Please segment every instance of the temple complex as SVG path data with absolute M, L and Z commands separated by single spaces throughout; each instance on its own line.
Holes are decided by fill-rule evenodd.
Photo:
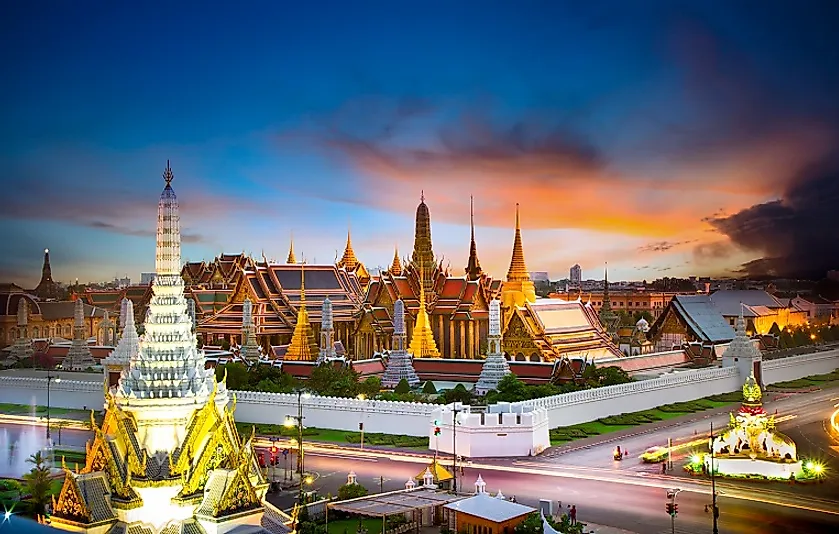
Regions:
M 432 246 L 430 213 L 423 194 L 416 212 L 414 247 L 409 261 L 402 263 L 396 254 L 392 267 L 372 280 L 361 308 L 357 314 L 358 324 L 355 330 L 353 352 L 356 358 L 370 358 L 376 353 L 391 349 L 393 340 L 393 305 L 399 299 L 405 303 L 408 340 L 415 340 L 414 329 L 422 305 L 429 319 L 420 323 L 433 339 L 441 358 L 482 358 L 482 346 L 486 340 L 488 329 L 488 301 L 497 293 L 500 282 L 492 280 L 480 271 L 474 239 L 472 243 L 466 276 L 455 277 L 435 257 Z
M 262 501 L 268 486 L 263 477 L 250 439 L 242 441 L 233 418 L 235 406 L 228 408 L 229 397 L 224 382 L 217 384 L 213 370 L 205 369 L 204 354 L 197 349 L 187 310 L 180 261 L 180 229 L 177 199 L 170 185 L 174 175 L 168 165 L 163 177 L 167 182 L 159 201 L 156 252 L 156 274 L 143 338 L 115 386 L 108 389 L 105 396 L 106 417 L 100 427 L 92 420 L 94 438 L 87 444 L 86 465 L 76 474 L 65 467 L 64 483 L 58 498 L 53 500 L 52 526 L 75 532 L 226 532 L 247 524 L 249 531 L 258 532 L 263 513 Z
M 405 379 L 412 388 L 421 383 L 412 365 L 412 355 L 406 350 L 407 340 L 406 335 L 404 303 L 398 299 L 394 304 L 394 334 L 393 347 L 389 353 L 387 364 L 382 380 L 382 386 L 386 388 L 395 388 L 401 380 Z
M 93 366 L 97 363 L 93 358 L 88 343 L 88 338 L 86 334 L 84 322 L 84 303 L 80 300 L 75 300 L 75 322 L 73 330 L 73 338 L 72 343 L 68 352 L 62 363 L 62 368 L 69 370 L 83 370 Z

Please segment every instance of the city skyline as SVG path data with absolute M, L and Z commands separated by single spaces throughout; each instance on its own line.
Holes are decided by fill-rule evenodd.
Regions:
M 517 201 L 520 205 L 526 267 L 563 279 L 577 262 L 586 278 L 600 278 L 606 261 L 611 280 L 650 280 L 664 276 L 777 274 L 815 277 L 839 265 L 839 241 L 830 223 L 839 195 L 836 150 L 839 116 L 833 93 L 839 82 L 835 48 L 829 46 L 832 5 L 795 13 L 782 2 L 767 2 L 755 11 L 748 2 L 643 4 L 643 8 L 594 2 L 584 6 L 556 2 L 428 4 L 395 13 L 374 2 L 360 8 L 325 1 L 314 8 L 255 3 L 247 14 L 230 15 L 219 8 L 97 6 L 11 6 L 4 30 L 15 52 L 6 60 L 15 77 L 3 88 L 0 176 L 8 200 L 0 214 L 5 230 L 0 280 L 33 287 L 39 278 L 43 248 L 50 248 L 55 280 L 104 280 L 153 270 L 154 224 L 146 217 L 157 197 L 166 160 L 171 158 L 184 229 L 184 260 L 209 260 L 222 253 L 245 252 L 284 261 L 292 232 L 298 257 L 327 264 L 342 252 L 349 226 L 357 257 L 369 267 L 390 265 L 396 245 L 402 258 L 411 255 L 416 207 L 423 191 L 431 214 L 433 251 L 460 276 L 469 253 L 469 196 L 474 194 L 477 251 L 484 271 L 503 279 L 509 266 Z

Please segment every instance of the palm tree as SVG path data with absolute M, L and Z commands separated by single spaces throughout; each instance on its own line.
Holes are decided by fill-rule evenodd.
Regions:
M 45 511 L 46 504 L 50 502 L 51 494 L 50 492 L 51 486 L 50 474 L 49 469 L 46 465 L 46 460 L 40 451 L 32 455 L 26 461 L 34 465 L 30 472 L 24 475 L 29 495 L 28 501 L 32 503 L 34 514 L 43 514 Z

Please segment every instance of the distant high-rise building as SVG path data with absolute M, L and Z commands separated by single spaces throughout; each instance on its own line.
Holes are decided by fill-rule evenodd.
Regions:
M 141 273 L 141 278 L 139 286 L 140 285 L 147 286 L 147 285 L 151 285 L 155 277 L 155 273 Z
M 576 264 L 570 268 L 570 284 L 578 286 L 581 284 L 582 278 L 582 272 L 580 264 Z

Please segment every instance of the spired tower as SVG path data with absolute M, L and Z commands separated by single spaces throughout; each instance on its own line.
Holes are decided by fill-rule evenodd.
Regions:
M 412 365 L 411 355 L 406 350 L 407 340 L 405 318 L 405 309 L 404 302 L 399 298 L 394 304 L 394 323 L 393 348 L 390 353 L 385 372 L 382 378 L 382 386 L 388 388 L 395 388 L 402 379 L 406 379 L 411 387 L 418 385 L 420 381 Z
M 262 501 L 268 486 L 261 472 L 251 439 L 241 439 L 233 418 L 234 407 L 228 410 L 228 395 L 224 382 L 216 383 L 214 370 L 205 368 L 204 352 L 197 349 L 185 300 L 181 275 L 178 203 L 171 185 L 173 174 L 168 164 L 164 176 L 166 184 L 158 205 L 156 270 L 143 338 L 139 340 L 133 324 L 133 307 L 127 303 L 123 336 L 116 350 L 108 357 L 116 364 L 126 365 L 116 385 L 105 393 L 105 418 L 100 426 L 92 419 L 93 439 L 87 444 L 85 468 L 75 473 L 65 468 L 64 484 L 57 499 L 53 498 L 51 526 L 65 530 L 98 534 L 105 532 L 167 533 L 172 532 L 229 532 L 244 524 L 249 532 L 262 519 Z
M 723 354 L 722 359 L 722 363 L 723 367 L 729 367 L 734 366 L 738 368 L 741 378 L 746 379 L 752 377 L 758 385 L 762 385 L 762 355 L 760 351 L 749 337 L 746 331 L 746 323 L 743 313 L 743 306 L 741 302 L 740 312 L 735 324 L 735 337 L 731 342 Z
M 403 271 L 401 262 L 399 258 L 398 252 L 398 248 L 395 247 L 395 249 L 393 261 L 389 269 L 390 273 L 395 276 L 401 276 Z
M 34 352 L 32 341 L 29 336 L 28 327 L 29 303 L 27 298 L 21 296 L 18 302 L 17 317 L 17 323 L 18 335 L 11 349 L 10 358 L 13 361 L 19 361 L 33 356 Z
M 305 274 L 304 265 L 301 263 L 301 293 L 300 302 L 297 319 L 290 344 L 284 358 L 285 360 L 302 361 L 316 361 L 319 353 L 318 346 L 316 342 L 313 329 L 309 321 L 308 312 L 306 308 L 305 291 Z
M 38 285 L 33 291 L 33 294 L 44 300 L 56 300 L 61 298 L 63 292 L 59 286 L 53 280 L 51 274 L 51 267 L 50 262 L 49 249 L 44 249 L 44 259 L 42 269 L 42 276 Z
M 437 348 L 426 307 L 424 284 L 424 280 L 421 276 L 420 281 L 420 307 L 418 311 L 411 341 L 409 351 L 414 357 L 421 358 L 432 358 L 441 357 Z
M 74 318 L 73 339 L 67 354 L 62 363 L 63 368 L 69 370 L 83 370 L 89 367 L 96 365 L 87 342 L 87 337 L 84 322 L 84 303 L 79 297 L 75 302 L 74 311 Z
M 246 298 L 243 303 L 242 345 L 239 350 L 239 354 L 240 358 L 248 362 L 255 362 L 259 360 L 260 354 L 260 348 L 256 341 L 255 330 L 252 313 L 252 303 L 249 298 Z
M 289 251 L 286 262 L 288 264 L 297 264 L 296 259 L 294 251 L 293 242 L 293 235 L 292 233 L 290 240 L 290 246 Z
M 482 270 L 478 259 L 475 238 L 474 220 L 473 197 L 470 195 L 470 220 L 471 236 L 469 258 L 465 271 L 468 280 L 472 281 L 481 279 L 482 274 Z
M 491 390 L 497 389 L 499 383 L 504 376 L 511 373 L 508 362 L 505 358 L 501 349 L 502 334 L 501 325 L 501 304 L 497 299 L 493 299 L 490 303 L 489 310 L 489 323 L 488 350 L 486 359 L 483 365 L 479 379 L 475 387 L 476 393 L 480 395 L 484 395 Z
M 333 307 L 330 299 L 327 296 L 322 303 L 322 316 L 320 338 L 320 345 L 318 357 L 318 363 L 330 360 L 337 357 L 334 345 Z
M 501 294 L 503 307 L 506 315 L 505 319 L 511 314 L 516 307 L 523 306 L 527 302 L 536 302 L 535 286 L 530 278 L 524 259 L 520 225 L 519 204 L 516 203 L 516 216 L 515 235 L 510 266 L 508 271 L 506 280 L 502 285 Z
M 116 403 L 122 410 L 132 413 L 137 421 L 139 442 L 151 455 L 159 451 L 173 451 L 185 437 L 187 420 L 194 410 L 204 405 L 216 387 L 214 370 L 206 369 L 204 354 L 197 349 L 197 341 L 192 329 L 192 321 L 188 314 L 181 271 L 181 238 L 178 200 L 171 185 L 174 176 L 168 164 L 163 176 L 166 184 L 159 200 L 156 240 L 156 272 L 152 287 L 152 293 L 146 317 L 144 337 L 138 354 L 130 363 L 130 368 L 122 374 L 115 392 Z M 229 402 L 226 387 L 222 383 L 215 395 L 215 401 L 221 408 Z
M 432 245 L 431 237 L 430 216 L 429 210 L 424 201 L 424 191 L 421 196 L 421 201 L 417 208 L 416 214 L 414 247 L 411 260 L 411 269 L 418 273 L 425 292 L 431 292 L 434 281 L 433 277 L 436 267 Z

